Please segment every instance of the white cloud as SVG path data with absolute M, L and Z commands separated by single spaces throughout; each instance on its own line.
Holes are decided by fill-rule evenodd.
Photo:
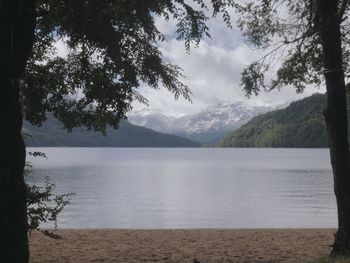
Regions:
M 175 101 L 172 94 L 163 89 L 159 90 L 152 90 L 146 87 L 141 89 L 141 93 L 148 98 L 150 103 L 149 110 L 165 113 L 179 114 L 194 113 L 198 112 L 208 106 L 223 101 L 231 102 L 244 101 L 250 104 L 267 105 L 276 106 L 308 96 L 316 92 L 324 92 L 313 88 L 309 88 L 302 94 L 296 94 L 294 87 L 285 87 L 281 91 L 263 92 L 257 97 L 246 98 L 244 93 L 239 85 L 242 70 L 247 65 L 262 55 L 254 51 L 244 43 L 241 34 L 237 29 L 231 30 L 227 28 L 220 18 L 215 18 L 210 23 L 212 39 L 204 38 L 198 48 L 192 48 L 190 54 L 187 54 L 183 43 L 176 40 L 174 35 L 168 32 L 167 35 L 173 37 L 166 42 L 160 44 L 160 48 L 165 58 L 171 62 L 178 65 L 184 69 L 185 78 L 184 83 L 191 89 L 193 102 L 192 104 L 182 99 Z M 162 30 L 174 31 L 174 25 L 159 21 L 157 22 Z M 134 104 L 135 108 L 139 110 L 145 106 Z
M 64 58 L 67 58 L 67 56 L 69 53 L 69 48 L 66 43 L 67 39 L 60 39 L 54 43 L 54 48 L 55 48 L 57 52 L 57 56 Z
M 173 94 L 162 88 L 157 90 L 146 87 L 140 88 L 139 92 L 148 99 L 150 104 L 149 110 L 159 112 L 178 115 L 195 113 L 211 105 L 224 101 L 231 102 L 244 101 L 250 104 L 267 105 L 276 106 L 308 96 L 316 92 L 324 92 L 324 88 L 319 90 L 314 88 L 309 88 L 302 94 L 296 94 L 294 87 L 286 87 L 279 91 L 274 91 L 267 93 L 263 92 L 257 97 L 246 98 L 244 93 L 239 85 L 242 69 L 254 60 L 263 55 L 253 50 L 244 43 L 243 38 L 238 28 L 228 29 L 220 16 L 213 19 L 208 23 L 212 38 L 204 38 L 198 48 L 192 48 L 190 54 L 186 53 L 184 42 L 177 41 L 175 33 L 176 27 L 174 21 L 167 22 L 160 18 L 156 18 L 156 22 L 159 30 L 168 38 L 168 41 L 158 44 L 165 58 L 172 63 L 178 65 L 184 69 L 184 73 L 186 77 L 183 82 L 191 89 L 193 104 L 183 99 L 175 100 Z M 58 41 L 56 45 L 59 55 L 65 57 L 69 50 L 63 41 Z M 137 111 L 145 107 L 145 106 L 135 102 L 133 106 Z M 234 13 L 232 16 L 234 26 Z M 280 64 L 277 60 L 276 65 Z

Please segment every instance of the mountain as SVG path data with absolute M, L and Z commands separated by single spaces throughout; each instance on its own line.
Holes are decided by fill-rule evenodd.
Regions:
M 272 109 L 268 107 L 251 107 L 247 106 L 242 102 L 238 102 L 234 103 L 221 103 L 215 106 L 211 106 L 197 114 L 180 118 L 174 123 L 172 133 L 207 144 L 216 144 L 221 137 L 229 131 L 237 128 L 248 121 L 253 117 L 261 113 L 267 112 L 267 111 Z
M 107 129 L 107 136 L 104 136 L 99 133 L 90 132 L 82 128 L 76 128 L 70 133 L 62 129 L 62 125 L 57 120 L 52 117 L 49 117 L 42 127 L 39 128 L 31 125 L 26 122 L 23 130 L 25 134 L 29 134 L 31 137 L 25 136 L 26 145 L 33 147 L 55 147 L 59 146 L 76 147 L 199 147 L 200 144 L 191 140 L 177 136 L 156 132 L 150 129 L 133 125 L 126 121 L 122 121 L 118 130 L 110 128 Z
M 262 106 L 260 107 L 248 106 L 241 102 L 234 103 L 222 103 L 209 107 L 197 114 L 183 116 L 178 118 L 161 114 L 147 113 L 134 113 L 128 116 L 128 120 L 133 124 L 143 126 L 161 132 L 165 132 L 185 137 L 202 143 L 206 145 L 215 145 L 227 132 L 237 128 L 248 121 L 253 117 L 257 115 L 271 110 L 271 107 Z
M 138 112 L 134 112 L 129 115 L 128 117 L 128 121 L 133 124 L 139 126 L 145 127 L 153 130 L 156 131 L 164 133 L 172 133 L 173 129 L 172 126 L 176 119 L 176 117 L 164 115 L 165 114 L 156 113 L 145 111 L 146 112 L 139 111 Z
M 326 95 L 322 94 L 314 94 L 314 95 L 292 103 L 287 108 L 270 112 L 257 116 L 238 129 L 228 134 L 219 144 L 219 146 L 228 147 L 287 147 L 310 148 L 328 147 L 327 138 L 327 133 L 322 111 L 326 108 Z M 350 114 L 350 108 L 348 105 L 348 111 Z

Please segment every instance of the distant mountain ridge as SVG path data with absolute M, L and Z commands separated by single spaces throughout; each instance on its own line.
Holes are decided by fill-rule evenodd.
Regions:
M 151 113 L 147 112 L 145 113 L 141 112 L 137 112 L 128 116 L 128 121 L 133 124 L 139 126 L 148 128 L 158 132 L 167 133 L 171 133 L 173 129 L 172 130 L 172 126 L 173 122 L 178 118 L 172 116 L 168 116 L 163 114 L 157 113 Z
M 76 128 L 70 133 L 62 129 L 62 125 L 50 115 L 48 119 L 41 128 L 33 126 L 26 122 L 24 124 L 23 132 L 31 136 L 25 139 L 27 146 L 36 147 L 120 147 L 199 147 L 200 143 L 195 142 L 188 139 L 173 135 L 156 132 L 150 129 L 133 125 L 126 121 L 122 121 L 118 130 L 110 128 L 107 129 L 107 137 L 99 133 L 90 132 L 83 128 Z
M 226 147 L 284 147 L 307 148 L 319 148 L 328 147 L 327 131 L 323 116 L 323 111 L 326 106 L 326 95 L 322 94 L 315 94 L 311 96 L 295 102 L 291 103 L 287 108 L 270 112 L 257 116 L 236 130 L 226 135 L 219 144 L 219 146 Z M 348 111 L 350 114 L 350 107 L 348 104 Z
M 133 124 L 143 126 L 160 132 L 164 132 L 173 134 L 188 138 L 192 140 L 198 141 L 206 145 L 215 145 L 227 132 L 237 128 L 248 121 L 253 117 L 259 114 L 272 110 L 272 108 L 267 106 L 248 106 L 241 102 L 237 102 L 235 103 L 222 103 L 209 107 L 197 114 L 183 116 L 178 118 L 157 113 L 141 114 L 135 113 L 128 116 L 128 120 Z

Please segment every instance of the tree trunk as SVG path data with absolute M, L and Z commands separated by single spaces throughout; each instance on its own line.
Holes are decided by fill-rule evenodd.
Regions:
M 28 239 L 27 234 L 28 226 L 27 222 L 26 189 L 23 176 L 23 172 L 25 163 L 25 146 L 21 135 L 22 123 L 22 110 L 20 100 L 20 85 L 24 72 L 26 63 L 32 50 L 34 39 L 35 15 L 34 0 L 2 0 L 0 3 L 0 245 L 0 256 L 1 262 L 12 263 L 27 263 L 29 259 Z
M 320 35 L 322 44 L 324 59 L 326 87 L 327 87 L 327 107 L 325 113 L 325 118 L 327 125 L 331 161 L 334 179 L 334 189 L 337 203 L 338 215 L 338 228 L 333 246 L 332 255 L 345 254 L 349 254 L 350 250 L 350 174 L 349 155 L 347 107 L 346 96 L 346 89 L 342 64 L 342 48 L 340 27 L 341 19 L 338 15 L 337 1 L 331 0 L 321 0 L 319 8 L 320 20 Z

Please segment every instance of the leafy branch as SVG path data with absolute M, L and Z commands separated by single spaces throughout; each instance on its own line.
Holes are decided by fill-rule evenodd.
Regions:
M 57 228 L 57 223 L 58 217 L 62 212 L 65 207 L 70 203 L 70 199 L 73 193 L 68 193 L 59 195 L 54 193 L 55 189 L 55 184 L 51 183 L 47 176 L 43 186 L 33 185 L 27 185 L 27 205 L 28 227 L 29 235 L 33 230 L 37 230 L 43 233 L 44 235 L 54 239 L 60 239 L 61 237 L 53 232 L 46 229 L 41 229 L 40 225 L 43 223 L 53 223 L 55 231 Z M 33 165 L 29 162 L 26 162 L 25 175 L 31 174 Z M 28 154 L 35 157 L 47 158 L 46 157 L 45 153 L 39 152 L 32 152 Z

